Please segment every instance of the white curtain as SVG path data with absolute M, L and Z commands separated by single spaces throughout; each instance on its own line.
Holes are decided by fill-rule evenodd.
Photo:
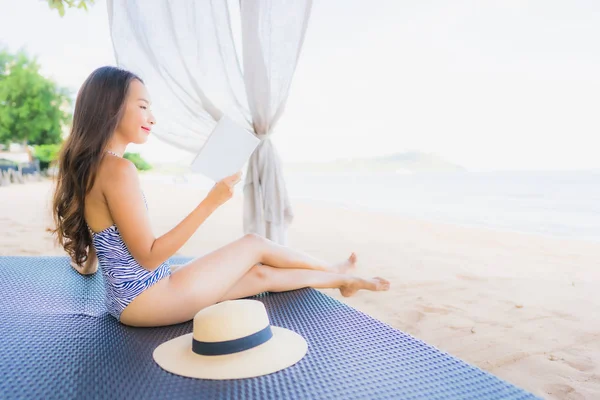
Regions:
M 244 188 L 244 231 L 257 233 L 281 244 L 287 243 L 286 231 L 294 216 L 283 177 L 281 161 L 269 138 L 284 110 L 292 79 L 298 60 L 311 11 L 312 0 L 181 0 L 108 0 L 107 5 L 110 28 L 117 64 L 140 75 L 150 89 L 156 114 L 162 117 L 155 131 L 159 138 L 176 147 L 193 152 L 199 151 L 218 120 L 225 114 L 252 131 L 260 138 L 261 142 L 249 161 Z

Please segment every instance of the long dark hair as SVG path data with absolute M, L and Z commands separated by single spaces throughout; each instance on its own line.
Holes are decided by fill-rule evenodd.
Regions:
M 56 235 L 57 242 L 61 245 L 77 265 L 82 266 L 88 258 L 88 251 L 93 242 L 84 217 L 85 198 L 93 186 L 100 163 L 106 152 L 108 144 L 125 111 L 125 102 L 131 82 L 136 79 L 143 83 L 141 79 L 131 72 L 119 68 L 107 66 L 94 70 L 79 90 L 76 101 L 71 131 L 63 145 L 58 160 L 58 171 L 52 209 L 55 228 L 50 231 Z

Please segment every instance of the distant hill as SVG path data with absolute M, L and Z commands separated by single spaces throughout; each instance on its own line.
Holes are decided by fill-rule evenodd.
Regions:
M 330 162 L 318 163 L 290 163 L 285 166 L 291 170 L 307 170 L 337 172 L 355 171 L 370 172 L 386 172 L 409 173 L 436 172 L 458 172 L 467 171 L 464 167 L 447 161 L 433 154 L 413 151 L 372 158 L 341 159 Z

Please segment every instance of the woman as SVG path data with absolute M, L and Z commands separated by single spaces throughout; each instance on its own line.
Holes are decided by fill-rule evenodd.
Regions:
M 141 79 L 130 72 L 115 67 L 102 67 L 93 72 L 84 83 L 77 96 L 71 132 L 62 149 L 59 159 L 59 170 L 53 204 L 53 210 L 57 239 L 71 257 L 73 267 L 82 274 L 96 273 L 98 259 L 105 280 L 107 308 L 110 313 L 122 323 L 131 326 L 158 326 L 175 324 L 190 320 L 200 309 L 224 300 L 243 298 L 266 291 L 279 292 L 307 287 L 320 288 L 338 288 L 344 296 L 350 296 L 361 289 L 378 291 L 389 289 L 389 283 L 380 277 L 366 280 L 348 274 L 357 261 L 354 254 L 339 264 L 331 265 L 253 234 L 249 234 L 207 255 L 180 266 L 170 266 L 168 261 L 190 238 L 202 223 L 220 206 L 232 197 L 234 187 L 242 179 L 239 173 L 219 181 L 193 211 L 169 232 L 157 238 L 153 235 L 136 168 L 131 162 L 122 157 L 128 144 L 145 143 L 155 122 L 150 106 L 150 97 Z

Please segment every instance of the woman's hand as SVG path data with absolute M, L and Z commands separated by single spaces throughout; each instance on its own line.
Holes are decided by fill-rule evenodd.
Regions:
M 83 275 L 90 275 L 94 274 L 97 270 L 98 266 L 98 262 L 95 250 L 92 245 L 88 252 L 88 256 L 86 261 L 82 267 L 79 266 L 71 260 L 70 263 L 73 268 L 78 272 Z
M 217 206 L 220 206 L 232 198 L 234 192 L 234 188 L 237 183 L 240 182 L 242 174 L 240 171 L 235 174 L 227 177 L 216 183 L 208 194 L 206 198 L 211 202 Z

